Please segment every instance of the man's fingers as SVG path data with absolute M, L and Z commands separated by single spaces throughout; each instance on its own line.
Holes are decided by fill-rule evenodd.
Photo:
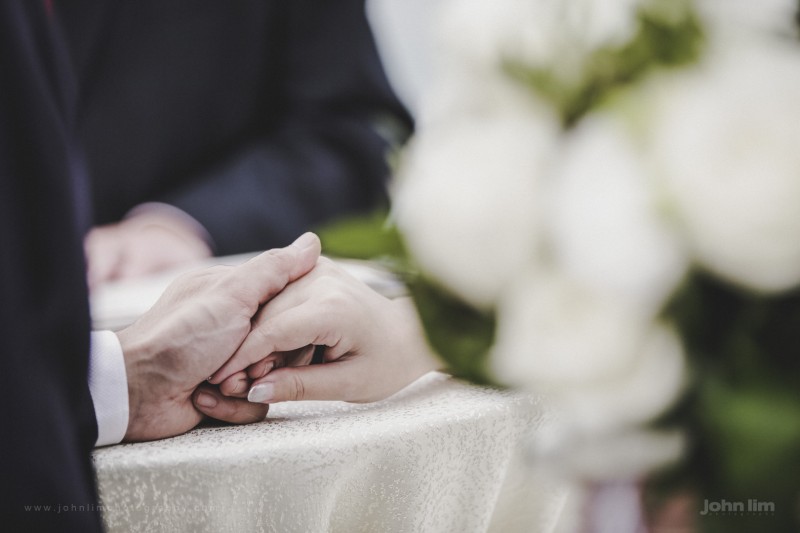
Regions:
M 230 359 L 212 376 L 210 383 L 215 384 L 265 358 L 276 352 L 287 352 L 303 348 L 309 345 L 318 345 L 323 344 L 331 346 L 338 344 L 339 338 L 331 338 L 331 334 L 340 330 L 336 322 L 339 318 L 335 313 L 319 313 L 314 302 L 310 301 L 307 305 L 303 305 L 290 309 L 253 329 Z
M 226 422 L 236 424 L 246 424 L 261 421 L 266 417 L 268 410 L 268 405 L 252 403 L 243 399 L 227 397 L 215 388 L 207 386 L 199 386 L 192 396 L 193 404 L 197 410 L 209 417 Z
M 116 277 L 120 280 L 138 278 L 144 276 L 158 270 L 159 265 L 154 262 L 154 258 L 149 257 L 145 254 L 132 252 L 129 247 L 122 255 L 121 264 L 117 272 Z
M 253 315 L 258 306 L 263 304 L 284 289 L 287 284 L 299 278 L 308 272 L 315 266 L 321 250 L 321 245 L 318 237 L 314 234 L 309 232 L 302 235 L 290 245 L 284 248 L 272 250 L 261 254 L 234 269 L 227 278 L 228 289 L 242 301 L 247 302 L 253 306 Z
M 364 375 L 364 365 L 354 364 L 357 360 L 344 360 L 333 363 L 298 367 L 286 367 L 275 370 L 263 378 L 254 382 L 248 394 L 248 401 L 264 404 L 286 401 L 313 400 L 368 401 L 373 400 L 369 392 L 368 375 Z

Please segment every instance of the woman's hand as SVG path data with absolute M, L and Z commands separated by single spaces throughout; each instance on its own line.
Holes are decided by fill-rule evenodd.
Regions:
M 241 423 L 254 421 L 265 416 L 267 411 L 242 400 L 220 397 L 211 386 L 198 387 L 235 352 L 250 331 L 253 319 L 264 303 L 316 266 L 320 245 L 317 237 L 310 233 L 302 236 L 290 246 L 266 252 L 236 267 L 216 267 L 188 273 L 173 282 L 152 308 L 133 324 L 117 334 L 123 353 L 128 384 L 130 415 L 125 440 L 134 441 L 158 439 L 183 433 L 198 424 L 203 417 L 193 405 L 204 405 L 203 414 L 222 420 Z
M 340 400 L 354 402 L 368 402 L 386 398 L 439 365 L 426 343 L 411 299 L 389 300 L 345 272 L 328 259 L 321 258 L 310 273 L 293 283 L 261 309 L 254 319 L 250 333 L 228 362 L 212 376 L 211 383 L 220 384 L 221 392 L 234 396 L 244 396 L 249 387 L 248 397 L 252 402 L 269 403 L 291 400 Z M 308 365 L 316 345 L 324 346 L 324 365 Z

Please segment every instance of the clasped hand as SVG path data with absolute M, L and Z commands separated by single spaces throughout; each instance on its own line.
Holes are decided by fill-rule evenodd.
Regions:
M 118 335 L 123 350 L 129 387 L 130 418 L 125 440 L 133 441 L 158 439 L 183 433 L 196 426 L 205 416 L 232 423 L 247 423 L 264 419 L 269 403 L 288 400 L 319 399 L 371 402 L 388 396 L 438 365 L 424 341 L 412 304 L 404 300 L 388 300 L 320 256 L 320 242 L 315 235 L 307 233 L 286 248 L 266 252 L 237 267 L 215 267 L 184 275 L 173 283 L 150 311 Z M 308 366 L 316 345 L 323 345 L 325 364 Z

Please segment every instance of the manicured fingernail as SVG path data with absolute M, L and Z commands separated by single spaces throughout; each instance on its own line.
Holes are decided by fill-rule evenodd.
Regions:
M 203 407 L 210 408 L 214 408 L 217 404 L 217 399 L 213 396 L 209 394 L 205 393 L 199 393 L 196 400 L 197 404 Z
M 269 403 L 273 399 L 274 393 L 274 385 L 271 383 L 262 383 L 251 388 L 248 394 L 248 401 L 255 403 Z
M 293 242 L 292 246 L 303 250 L 308 248 L 315 244 L 317 238 L 314 233 L 308 232 L 302 235 Z

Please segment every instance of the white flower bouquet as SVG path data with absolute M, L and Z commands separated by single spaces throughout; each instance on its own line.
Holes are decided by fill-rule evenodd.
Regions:
M 775 503 L 772 516 L 703 516 L 701 529 L 731 531 L 768 518 L 770 531 L 797 528 L 800 502 L 800 47 L 795 24 L 796 2 L 787 0 L 453 0 L 445 8 L 441 34 L 439 76 L 421 110 L 416 134 L 400 157 L 393 189 L 392 220 L 401 235 L 390 235 L 383 221 L 328 234 L 327 245 L 361 256 L 391 255 L 408 279 L 431 342 L 456 374 L 477 382 L 519 387 L 542 395 L 560 415 L 558 424 L 530 442 L 538 457 L 572 478 L 594 481 L 646 478 L 662 493 L 687 490 L 698 501 L 756 499 Z

